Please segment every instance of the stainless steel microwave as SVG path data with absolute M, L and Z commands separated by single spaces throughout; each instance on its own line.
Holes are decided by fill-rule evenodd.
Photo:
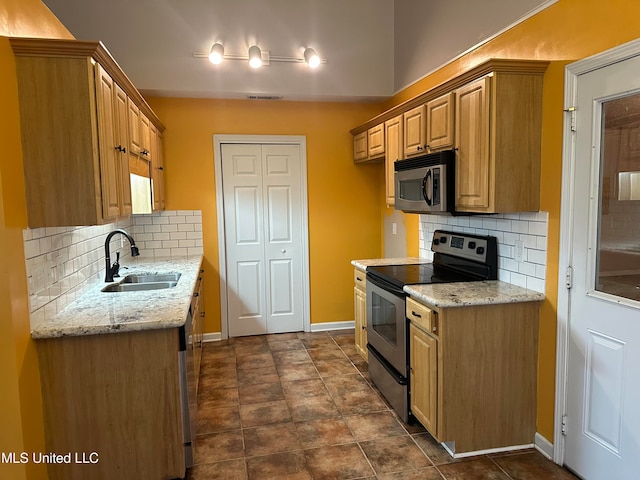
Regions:
M 451 150 L 446 150 L 404 160 L 399 160 L 394 163 L 395 177 L 395 209 L 410 213 L 454 213 L 455 201 L 454 191 L 455 185 L 455 152 Z

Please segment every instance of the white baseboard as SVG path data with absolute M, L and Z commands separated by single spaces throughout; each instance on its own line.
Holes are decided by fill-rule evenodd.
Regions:
M 536 432 L 534 440 L 536 449 L 549 460 L 553 461 L 554 449 L 554 445 L 548 440 L 540 434 Z
M 334 330 L 351 329 L 355 328 L 355 321 L 343 321 L 341 322 L 332 322 L 318 323 L 314 323 L 310 325 L 311 332 L 316 332 Z
M 203 342 L 209 342 L 220 341 L 222 338 L 221 332 L 215 332 L 211 333 L 205 333 L 203 336 Z

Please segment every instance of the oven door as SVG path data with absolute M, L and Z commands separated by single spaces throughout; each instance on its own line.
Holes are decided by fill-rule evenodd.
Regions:
M 407 377 L 407 355 L 406 334 L 407 326 L 406 322 L 405 301 L 407 294 L 397 287 L 369 274 L 367 280 L 367 329 L 368 343 L 403 377 Z

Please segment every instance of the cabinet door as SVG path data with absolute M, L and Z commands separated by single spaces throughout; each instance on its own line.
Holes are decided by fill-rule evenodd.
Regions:
M 391 206 L 395 204 L 395 179 L 394 162 L 403 158 L 403 117 L 400 115 L 389 120 L 385 123 L 386 151 L 385 166 L 386 203 Z
M 96 67 L 97 75 L 97 99 L 98 129 L 100 156 L 100 166 L 99 170 L 100 176 L 102 203 L 102 212 L 104 220 L 116 219 L 120 214 L 120 208 L 118 191 L 119 177 L 114 139 L 115 139 L 114 100 L 114 81 L 98 63 Z
M 155 145 L 153 153 L 153 158 L 151 162 L 152 166 L 153 192 L 153 210 L 165 210 L 165 186 L 164 163 L 164 155 L 162 139 L 162 132 L 155 130 L 155 142 L 151 143 Z
M 455 100 L 456 108 L 455 120 L 456 156 L 456 209 L 463 211 L 467 208 L 488 208 L 490 200 L 489 176 L 490 172 L 489 144 L 490 126 L 490 77 L 485 77 L 459 88 L 456 92 Z
M 369 129 L 367 133 L 368 137 L 368 158 L 384 155 L 385 151 L 384 123 L 376 126 Z
M 122 215 L 130 215 L 132 211 L 131 189 L 129 165 L 127 150 L 129 130 L 128 129 L 128 98 L 125 92 L 115 83 L 115 102 L 114 106 L 115 122 L 115 147 L 117 159 L 117 165 L 119 180 L 120 206 Z
M 368 360 L 368 352 L 366 346 L 367 342 L 366 319 L 366 292 L 356 286 L 354 289 L 354 309 L 355 323 L 355 341 L 356 349 L 365 360 Z
M 140 117 L 140 110 L 130 99 L 128 103 L 129 133 L 129 150 L 131 155 L 140 155 L 142 141 L 141 140 Z
M 147 160 L 151 160 L 151 153 L 152 149 L 151 142 L 151 124 L 149 119 L 141 112 L 139 116 L 140 120 L 139 127 L 140 125 L 140 155 Z
M 429 150 L 434 151 L 453 147 L 454 129 L 454 113 L 453 109 L 454 105 L 454 96 L 453 92 L 429 101 L 426 105 L 426 143 Z
M 433 436 L 437 438 L 437 340 L 411 323 L 410 328 L 410 390 L 411 394 L 410 409 L 413 414 Z
M 354 148 L 354 161 L 356 162 L 366 160 L 368 156 L 368 150 L 367 146 L 368 132 L 366 131 L 353 136 Z
M 405 157 L 426 153 L 425 149 L 426 147 L 425 105 L 420 106 L 408 111 L 403 114 L 404 130 L 404 153 Z

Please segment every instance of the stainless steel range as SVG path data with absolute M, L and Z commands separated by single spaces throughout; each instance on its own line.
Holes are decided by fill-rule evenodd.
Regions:
M 409 352 L 407 337 L 408 323 L 406 319 L 405 301 L 408 294 L 403 291 L 404 285 L 479 281 L 497 279 L 497 241 L 495 237 L 458 233 L 438 229 L 434 234 L 431 248 L 434 253 L 433 263 L 367 267 L 367 329 L 369 357 L 369 374 L 375 384 L 400 417 L 407 423 L 410 417 L 408 374 Z

